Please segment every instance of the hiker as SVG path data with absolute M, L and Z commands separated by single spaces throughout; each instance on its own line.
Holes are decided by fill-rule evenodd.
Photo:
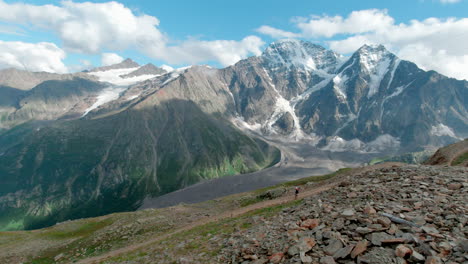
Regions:
M 295 188 L 295 199 L 297 199 L 299 192 L 299 188 L 297 185 Z

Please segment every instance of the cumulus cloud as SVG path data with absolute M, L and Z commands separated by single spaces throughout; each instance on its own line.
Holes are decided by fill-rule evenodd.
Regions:
M 307 21 L 297 23 L 297 27 L 301 30 L 303 36 L 312 38 L 319 37 L 325 37 L 329 38 L 339 34 L 353 34 L 384 30 L 394 24 L 394 19 L 388 15 L 386 10 L 369 9 L 369 10 L 353 11 L 346 19 L 340 16 L 328 17 L 330 16 L 313 17 Z
M 296 19 L 296 25 L 300 32 L 301 38 L 326 40 L 330 48 L 341 53 L 350 53 L 355 51 L 364 44 L 382 44 L 402 58 L 414 62 L 423 69 L 430 70 L 435 70 L 445 75 L 460 79 L 468 79 L 468 47 L 462 43 L 468 43 L 468 18 L 450 18 L 446 19 L 430 18 L 423 20 L 412 20 L 408 23 L 397 24 L 386 10 L 371 9 L 351 12 L 347 17 L 335 16 L 313 16 L 309 18 Z
M 178 64 L 187 62 L 193 64 L 203 61 L 217 61 L 224 66 L 231 65 L 251 54 L 256 55 L 260 55 L 262 51 L 260 48 L 264 43 L 259 37 L 253 36 L 249 36 L 239 41 L 221 40 L 211 41 L 189 40 L 177 46 L 165 47 L 166 53 L 161 54 L 161 58 L 171 63 Z
M 265 25 L 262 26 L 255 30 L 262 34 L 271 36 L 273 38 L 295 38 L 300 36 L 299 34 L 291 32 L 286 31 L 269 26 Z
M 62 61 L 65 58 L 66 54 L 62 49 L 58 48 L 55 44 L 46 42 L 36 43 L 28 43 L 16 41 L 0 41 L 0 68 L 8 68 L 12 67 L 30 71 L 42 71 L 64 73 L 69 71 Z
M 133 49 L 153 58 L 165 60 L 169 63 L 199 63 L 214 60 L 224 65 L 231 64 L 251 54 L 257 54 L 260 47 L 263 43 L 258 37 L 249 36 L 240 41 L 228 40 L 203 41 L 199 40 L 190 40 L 180 41 L 175 45 L 171 45 L 171 41 L 158 27 L 160 22 L 156 17 L 143 14 L 134 14 L 131 9 L 118 2 L 92 3 L 88 2 L 79 3 L 71 1 L 62 1 L 60 5 L 35 5 L 19 3 L 9 4 L 0 0 L 0 21 L 24 25 L 34 29 L 42 29 L 54 32 L 62 40 L 64 50 L 72 52 L 90 54 L 96 54 L 104 50 L 116 51 L 129 49 Z
M 106 66 L 119 63 L 123 61 L 124 59 L 124 58 L 115 53 L 103 53 L 101 56 L 101 66 Z

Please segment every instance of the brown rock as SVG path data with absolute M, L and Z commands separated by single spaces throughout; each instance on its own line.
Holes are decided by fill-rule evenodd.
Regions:
M 303 221 L 300 226 L 306 228 L 312 229 L 316 227 L 320 224 L 320 220 L 318 219 L 307 219 Z
M 390 227 L 391 223 L 392 223 L 390 219 L 386 217 L 380 217 L 377 219 L 377 223 L 378 223 L 385 227 Z
M 462 186 L 462 184 L 460 183 L 450 183 L 452 184 L 448 184 L 447 188 L 450 190 L 457 190 L 461 188 Z
M 367 240 L 363 240 L 359 242 L 358 242 L 355 246 L 351 253 L 351 257 L 354 258 L 359 255 L 366 251 L 367 250 L 368 242 Z
M 246 260 L 257 260 L 258 258 L 258 256 L 256 255 L 246 255 L 242 257 Z
M 395 255 L 402 258 L 409 258 L 412 254 L 413 251 L 409 248 L 403 245 L 398 245 L 395 250 Z
M 406 239 L 407 238 L 391 238 L 393 239 L 389 239 L 383 240 L 380 242 L 383 244 L 398 244 L 405 243 Z
M 275 263 L 276 264 L 280 262 L 284 257 L 284 253 L 280 252 L 274 254 L 267 258 L 269 259 L 271 263 Z
M 425 264 L 442 264 L 442 262 L 440 258 L 435 256 L 430 256 L 426 259 Z
M 366 207 L 365 207 L 363 212 L 366 214 L 372 215 L 370 214 L 375 214 L 377 213 L 375 209 L 371 206 L 370 205 L 366 205 Z

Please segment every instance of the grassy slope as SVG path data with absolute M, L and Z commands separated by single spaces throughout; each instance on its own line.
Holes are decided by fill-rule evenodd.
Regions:
M 182 101 L 174 101 L 151 109 L 128 111 L 112 116 L 100 119 L 57 122 L 42 126 L 39 130 L 29 124 L 24 125 L 6 133 L 0 137 L 0 143 L 16 142 L 11 146 L 6 146 L 5 154 L 0 157 L 0 179 L 3 183 L 0 187 L 0 196 L 20 191 L 24 192 L 12 200 L 21 202 L 21 206 L 5 202 L 0 204 L 0 230 L 20 228 L 32 229 L 52 225 L 63 220 L 95 216 L 120 211 L 130 211 L 138 208 L 138 203 L 147 195 L 157 196 L 195 183 L 201 180 L 235 174 L 255 171 L 271 165 L 279 159 L 279 150 L 270 147 L 264 142 L 251 139 L 222 120 L 206 115 L 193 103 Z
M 0 257 L 0 261 L 27 261 L 27 263 L 54 263 L 54 258 L 62 254 L 59 262 L 67 263 L 91 256 L 99 255 L 108 251 L 147 240 L 170 232 L 177 228 L 207 216 L 219 215 L 242 207 L 246 199 L 252 199 L 265 192 L 275 189 L 279 189 L 303 184 L 305 189 L 312 184 L 316 185 L 331 179 L 340 174 L 346 174 L 348 170 L 341 170 L 341 172 L 322 176 L 314 176 L 247 193 L 239 194 L 197 204 L 185 205 L 161 209 L 155 209 L 126 213 L 117 213 L 100 217 L 71 221 L 36 231 L 0 232 Z M 228 234 L 237 228 L 248 228 L 251 224 L 252 216 L 266 217 L 291 204 L 262 208 L 239 217 L 227 219 L 197 227 L 155 243 L 144 249 L 112 259 L 109 263 L 131 260 L 142 261 L 146 258 L 170 263 L 178 257 L 188 255 L 192 256 L 196 255 L 200 261 L 210 261 L 219 252 L 221 244 L 219 240 L 224 234 Z M 262 201 L 254 200 L 249 204 Z M 8 253 L 10 250 L 11 256 L 7 257 Z M 293 201 L 292 205 L 300 201 Z

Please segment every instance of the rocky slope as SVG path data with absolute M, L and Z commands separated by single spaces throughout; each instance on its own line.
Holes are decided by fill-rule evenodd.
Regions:
M 412 166 L 386 168 L 376 171 L 371 171 L 350 177 L 344 177 L 339 187 L 318 196 L 307 198 L 300 205 L 285 209 L 271 218 L 256 218 L 253 227 L 232 234 L 224 243 L 224 248 L 218 260 L 223 263 L 389 263 L 465 263 L 468 250 L 466 226 L 468 220 L 466 216 L 467 210 L 468 173 L 467 168 L 418 166 Z
M 468 139 L 449 145 L 440 149 L 431 157 L 424 164 L 433 165 L 452 165 L 463 166 L 468 167 Z

